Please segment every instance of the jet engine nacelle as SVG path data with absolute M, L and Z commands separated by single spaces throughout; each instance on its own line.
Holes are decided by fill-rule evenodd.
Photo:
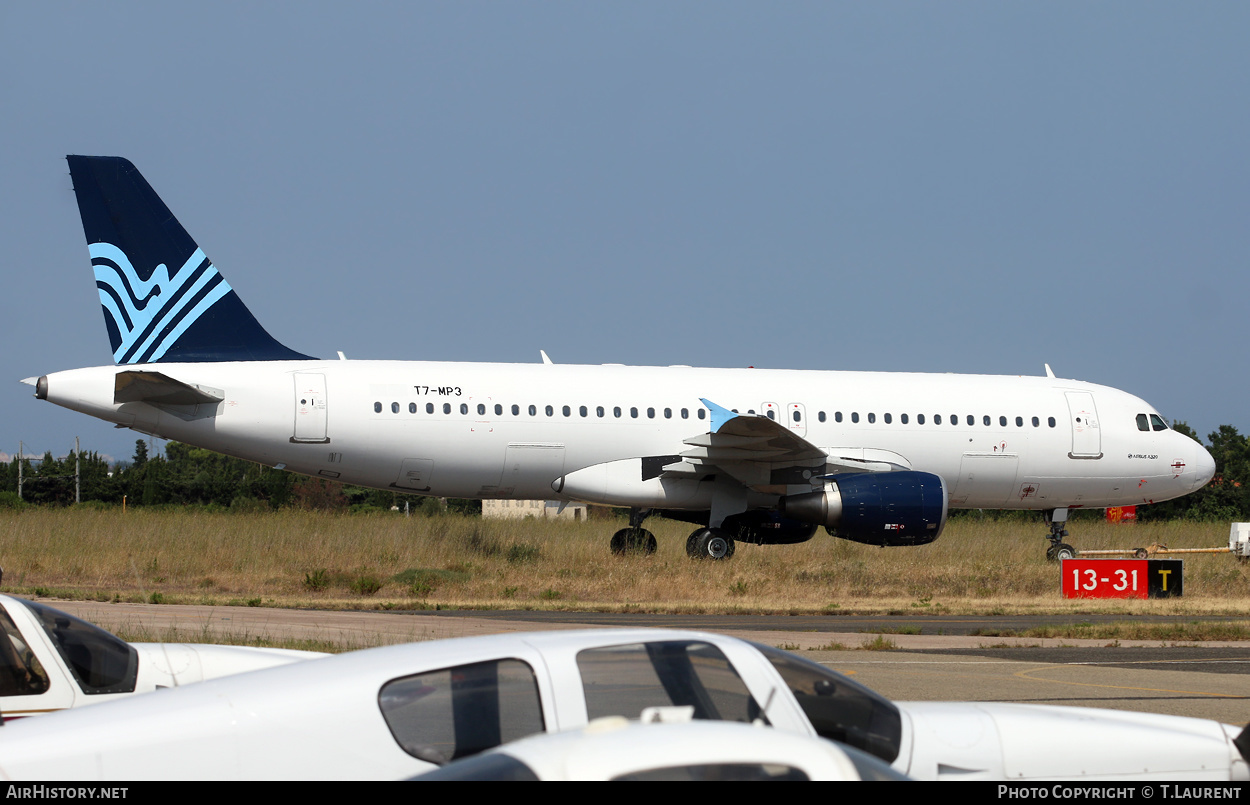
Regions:
M 947 494 L 944 481 L 939 475 L 917 471 L 879 472 L 834 476 L 822 491 L 782 497 L 778 510 L 785 517 L 825 526 L 832 536 L 872 545 L 891 546 L 910 546 L 930 543 L 938 538 L 947 519 Z

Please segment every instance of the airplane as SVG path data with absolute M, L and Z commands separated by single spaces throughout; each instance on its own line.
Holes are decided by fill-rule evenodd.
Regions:
M 1201 444 L 1170 428 L 1154 406 L 1122 390 L 1055 376 L 1047 364 L 1045 377 L 944 374 L 554 364 L 543 351 L 541 364 L 316 359 L 280 344 L 265 330 L 131 162 L 121 157 L 67 156 L 115 365 L 64 371 L 27 379 L 37 398 L 148 434 L 319 478 L 419 495 L 484 499 L 554 499 L 629 508 L 629 525 L 611 536 L 612 552 L 655 551 L 656 537 L 641 526 L 653 512 L 698 525 L 685 544 L 689 556 L 717 560 L 733 557 L 736 542 L 775 544 L 807 542 L 821 525 L 835 537 L 880 546 L 923 545 L 938 539 L 951 508 L 1039 510 L 1049 525 L 1047 558 L 1072 558 L 1077 552 L 1064 541 L 1069 510 L 1155 503 L 1191 493 L 1212 479 L 1215 462 Z

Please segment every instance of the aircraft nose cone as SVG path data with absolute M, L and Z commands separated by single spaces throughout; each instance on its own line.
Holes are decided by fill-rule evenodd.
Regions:
M 1195 472 L 1194 483 L 1191 491 L 1199 489 L 1208 483 L 1213 477 L 1215 473 L 1215 461 L 1208 451 L 1200 445 L 1197 445 L 1196 454 L 1193 461 Z

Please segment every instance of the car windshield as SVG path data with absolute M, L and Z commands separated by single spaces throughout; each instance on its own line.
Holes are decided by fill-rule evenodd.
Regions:
M 901 739 L 901 717 L 897 707 L 887 699 L 868 688 L 818 664 L 785 651 L 759 644 L 753 644 L 766 656 L 780 674 L 819 735 L 866 751 L 888 762 L 893 762 L 899 754 Z
M 99 627 L 37 602 L 24 601 L 25 605 L 35 614 L 61 656 L 84 692 L 89 695 L 130 692 L 135 691 L 138 669 L 137 651 L 127 643 Z

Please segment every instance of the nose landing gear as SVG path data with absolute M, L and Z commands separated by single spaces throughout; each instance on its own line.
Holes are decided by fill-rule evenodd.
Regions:
M 1063 542 L 1063 538 L 1068 536 L 1068 532 L 1065 527 L 1068 515 L 1067 507 L 1043 512 L 1044 517 L 1050 529 L 1050 533 L 1047 538 L 1051 543 L 1046 552 L 1047 561 L 1055 562 L 1078 557 L 1078 552 L 1072 546 Z

